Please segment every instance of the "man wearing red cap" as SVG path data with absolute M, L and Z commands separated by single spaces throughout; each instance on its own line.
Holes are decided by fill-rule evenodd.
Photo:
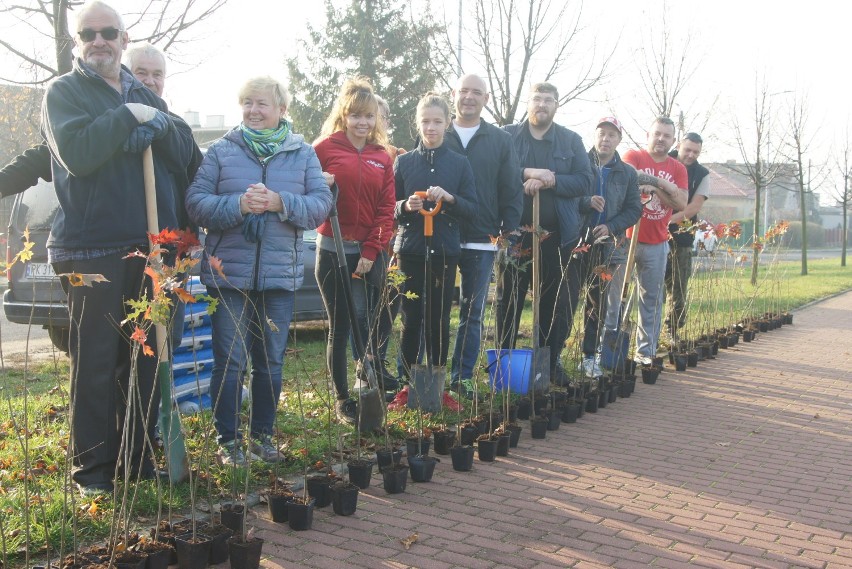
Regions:
M 609 116 L 599 119 L 595 133 L 594 145 L 588 154 L 595 177 L 592 188 L 595 195 L 581 199 L 581 213 L 586 214 L 587 240 L 594 242 L 586 258 L 587 280 L 591 279 L 586 305 L 583 346 L 584 358 L 582 367 L 587 377 L 597 377 L 602 375 L 600 356 L 600 322 L 604 314 L 604 334 L 617 332 L 629 239 L 625 235 L 626 230 L 634 225 L 641 215 L 642 208 L 635 170 L 622 161 L 616 149 L 622 139 L 623 127 L 617 118 Z
M 645 366 L 650 365 L 656 353 L 661 323 L 664 277 L 668 251 L 668 224 L 674 211 L 681 211 L 687 206 L 688 178 L 685 166 L 667 154 L 675 142 L 675 125 L 669 117 L 658 117 L 653 123 L 648 134 L 646 150 L 628 150 L 623 160 L 637 169 L 639 189 L 649 197 L 643 208 L 636 250 L 636 268 L 638 280 L 639 310 L 635 362 Z

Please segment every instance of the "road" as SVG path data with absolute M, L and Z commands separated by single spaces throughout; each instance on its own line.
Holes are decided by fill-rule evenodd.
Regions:
M 17 367 L 22 365 L 26 360 L 28 353 L 30 360 L 43 360 L 50 359 L 55 356 L 60 357 L 66 357 L 61 352 L 57 352 L 53 347 L 46 330 L 39 326 L 33 326 L 11 323 L 5 318 L 5 313 L 2 309 L 2 298 L 0 295 L 0 359 L 3 366 L 10 366 Z

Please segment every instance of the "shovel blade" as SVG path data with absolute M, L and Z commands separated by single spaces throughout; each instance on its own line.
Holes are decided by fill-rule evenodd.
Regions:
M 384 410 L 384 403 L 381 393 L 376 389 L 371 388 L 359 390 L 358 395 L 358 427 L 361 432 L 368 433 L 380 428 L 383 424 Z
M 550 346 L 542 346 L 533 349 L 533 365 L 532 369 L 533 375 L 533 389 L 537 392 L 546 392 L 550 386 Z
M 407 406 L 412 409 L 418 409 L 425 413 L 436 413 L 441 411 L 443 391 L 446 379 L 446 368 L 442 366 L 431 366 L 431 373 L 429 366 L 416 364 L 411 367 L 411 381 Z

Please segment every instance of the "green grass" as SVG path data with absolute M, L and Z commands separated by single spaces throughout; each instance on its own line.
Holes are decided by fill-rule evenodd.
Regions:
M 112 500 L 81 500 L 68 480 L 67 360 L 58 357 L 58 364 L 31 364 L 26 371 L 19 369 L 0 370 L 0 546 L 5 567 L 22 567 L 57 553 L 61 543 L 68 553 L 76 535 L 80 543 L 106 539 L 116 523 L 116 509 Z M 255 462 L 249 470 L 220 467 L 215 461 L 215 433 L 210 412 L 183 418 L 198 504 L 215 504 L 243 494 L 248 479 L 250 491 L 262 490 L 273 478 L 297 476 L 309 467 L 321 467 L 349 459 L 358 451 L 369 457 L 386 443 L 383 437 L 365 436 L 359 441 L 350 427 L 339 424 L 334 417 L 332 387 L 325 366 L 325 328 L 320 324 L 301 324 L 293 328 L 284 374 L 284 388 L 277 416 L 278 441 L 289 457 L 288 463 L 275 467 Z M 763 311 L 788 309 L 852 288 L 852 268 L 840 268 L 838 260 L 810 261 L 808 277 L 799 276 L 799 262 L 769 263 L 771 255 L 767 255 L 758 288 L 751 287 L 749 267 L 694 275 L 691 285 L 690 322 L 688 330 L 692 333 Z M 154 525 L 159 511 L 185 514 L 190 503 L 190 484 L 179 484 L 173 493 L 151 481 L 128 486 L 132 502 L 127 520 L 132 527 L 145 531 Z M 397 445 L 419 425 L 415 410 L 389 413 L 389 439 Z M 461 415 L 446 412 L 424 419 L 428 428 L 454 424 L 473 413 L 469 408 Z M 578 354 L 581 310 L 577 311 L 573 333 L 565 351 L 567 359 Z M 519 345 L 530 343 L 531 319 L 529 304 L 522 322 Z M 485 347 L 493 345 L 493 303 L 487 310 Z M 487 374 L 481 368 L 476 375 L 480 386 L 486 388 Z M 455 309 L 451 329 L 457 329 L 458 314 Z M 479 412 L 487 412 L 488 401 L 481 403 Z M 304 413 L 304 423 L 298 402 L 300 392 Z M 388 356 L 395 358 L 394 347 Z

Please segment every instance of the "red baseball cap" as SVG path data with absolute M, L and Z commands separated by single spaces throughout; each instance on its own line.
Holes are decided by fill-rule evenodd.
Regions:
M 618 130 L 620 134 L 623 134 L 623 129 L 622 125 L 619 120 L 615 117 L 611 116 L 607 116 L 600 119 L 599 120 L 596 128 L 601 126 L 603 124 L 608 124 L 614 127 Z

